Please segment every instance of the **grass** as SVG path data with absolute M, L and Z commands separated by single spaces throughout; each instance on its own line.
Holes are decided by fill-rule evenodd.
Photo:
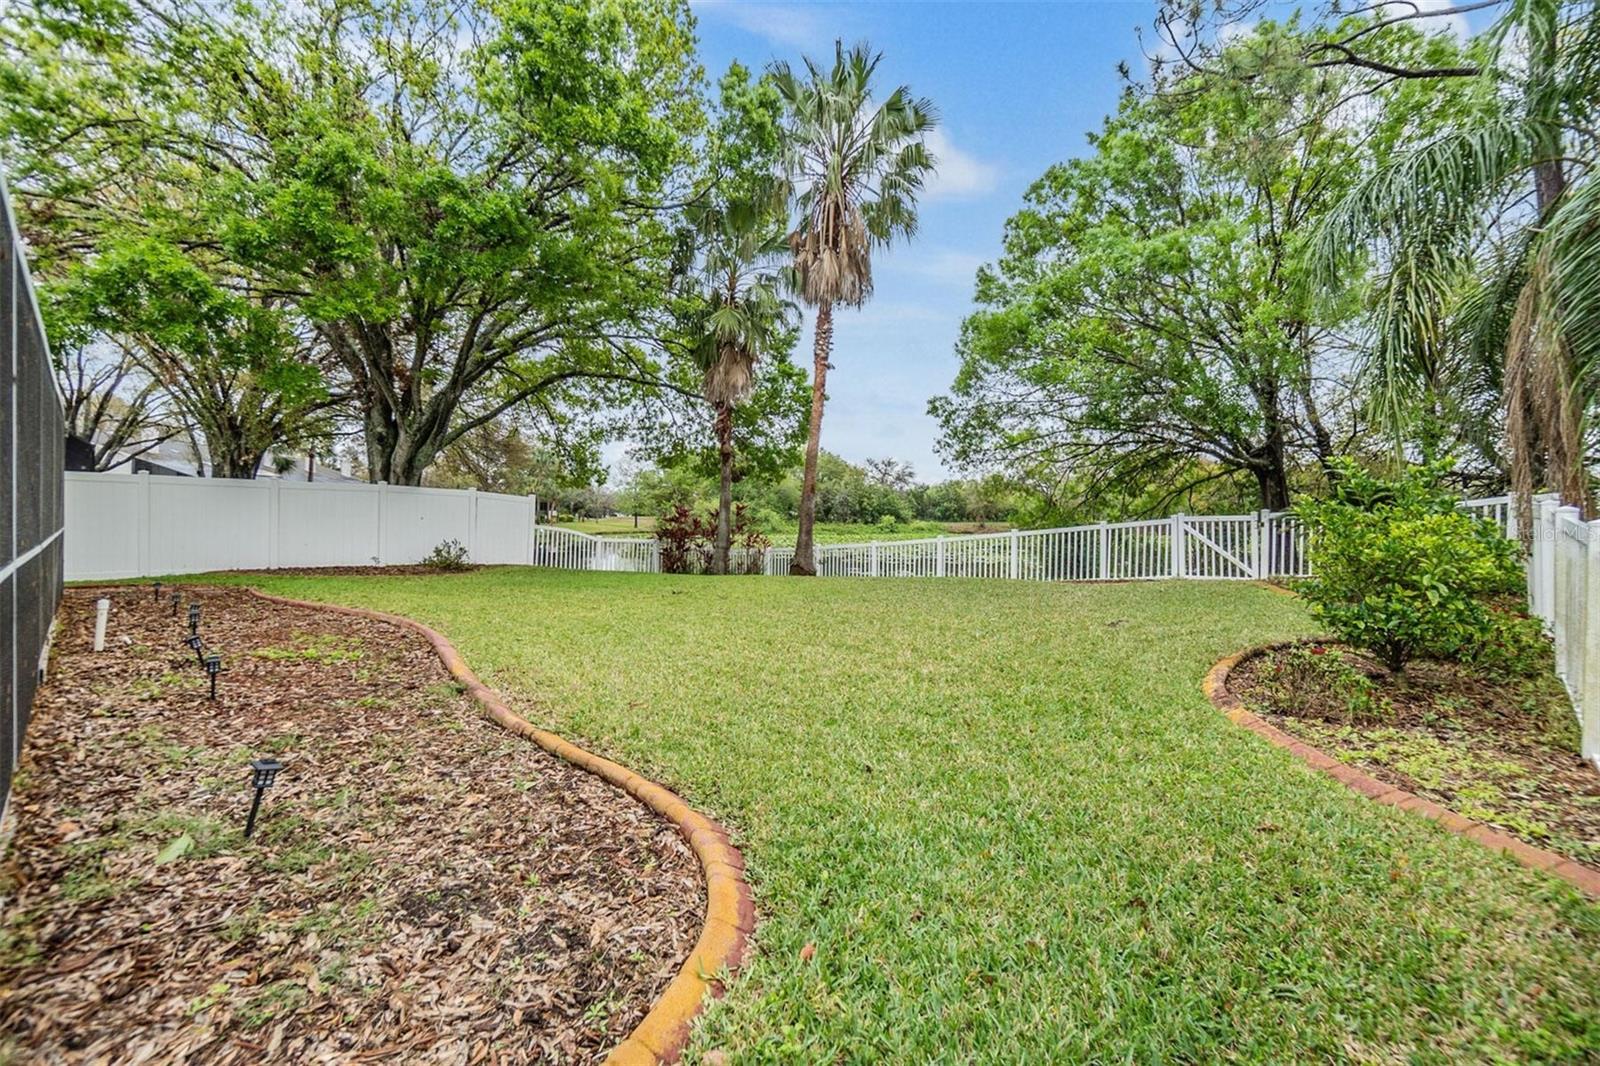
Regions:
M 721 579 L 489 569 L 452 577 L 250 577 L 274 592 L 398 611 L 443 629 L 475 667 L 529 716 L 659 778 L 731 826 L 746 856 L 762 920 L 755 959 L 698 1026 L 687 1060 L 721 1049 L 737 1062 L 1574 1061 L 1600 1057 L 1600 909 L 1567 887 L 1415 818 L 1365 800 L 1224 720 L 1200 695 L 1200 678 L 1215 658 L 1253 642 L 1305 633 L 1310 625 L 1297 601 L 1251 586 L 1184 583 L 1061 586 L 983 582 Z
M 949 536 L 1001 532 L 1011 529 L 1009 523 L 950 523 L 919 520 L 899 523 L 892 528 L 862 523 L 817 523 L 814 528 L 815 541 L 818 545 L 923 539 L 944 535 Z M 555 523 L 560 527 L 602 536 L 652 535 L 655 521 L 653 517 L 641 516 L 636 530 L 631 517 L 574 520 Z M 790 525 L 764 531 L 774 546 L 793 547 L 797 534 L 797 526 Z

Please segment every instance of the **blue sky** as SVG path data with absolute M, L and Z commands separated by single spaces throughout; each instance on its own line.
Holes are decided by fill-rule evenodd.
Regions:
M 822 446 L 854 461 L 889 456 L 911 462 L 923 481 L 953 474 L 936 457 L 937 424 L 925 414 L 928 399 L 948 389 L 956 369 L 954 346 L 961 320 L 970 309 L 975 270 L 998 254 L 1004 221 L 1019 208 L 1025 188 L 1052 163 L 1085 151 L 1085 137 L 1117 103 L 1119 60 L 1139 70 L 1143 60 L 1135 28 L 1153 21 L 1154 3 L 970 3 L 948 2 L 764 3 L 739 0 L 693 0 L 705 69 L 713 82 L 734 58 L 757 71 L 776 58 L 798 64 L 802 55 L 831 56 L 834 39 L 866 40 L 885 54 L 879 77 L 886 88 L 903 83 L 935 102 L 942 121 L 931 146 L 941 158 L 941 172 L 923 202 L 920 233 L 913 243 L 895 248 L 875 264 L 876 294 L 862 311 L 839 311 Z M 809 324 L 795 355 L 809 369 L 811 344 Z

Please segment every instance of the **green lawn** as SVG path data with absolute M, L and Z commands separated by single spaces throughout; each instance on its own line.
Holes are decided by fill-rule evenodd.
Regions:
M 659 778 L 729 825 L 745 852 L 761 916 L 756 959 L 698 1029 L 688 1060 L 722 1048 L 733 1061 L 816 1062 L 1588 1061 L 1600 1056 L 1600 909 L 1570 889 L 1417 819 L 1367 801 L 1226 721 L 1201 697 L 1200 678 L 1216 657 L 1250 643 L 1308 630 L 1298 602 L 1253 586 L 1185 583 L 1056 586 L 1014 583 L 691 578 L 492 569 L 454 577 L 252 579 L 277 592 L 404 612 L 446 631 L 480 673 L 531 717 Z

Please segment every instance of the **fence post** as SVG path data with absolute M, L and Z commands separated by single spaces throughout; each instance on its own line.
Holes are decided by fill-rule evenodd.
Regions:
M 1012 580 L 1018 579 L 1020 575 L 1019 564 L 1019 532 L 1013 528 L 1010 532 L 1010 554 L 1009 575 Z
M 1098 534 L 1098 563 L 1097 576 L 1099 580 L 1110 580 L 1109 526 L 1107 522 L 1102 521 L 1097 524 Z
M 1272 513 L 1269 509 L 1263 508 L 1254 514 L 1256 520 L 1254 524 L 1255 542 L 1254 576 L 1259 580 L 1271 577 L 1271 539 Z
M 281 495 L 282 477 L 269 480 L 267 547 L 268 547 L 268 569 L 275 569 L 279 568 L 279 542 L 281 523 Z
M 1180 512 L 1173 515 L 1170 520 L 1171 574 L 1172 578 L 1181 578 L 1185 576 L 1183 539 L 1184 533 L 1184 514 Z
M 937 537 L 936 546 L 936 576 L 942 578 L 946 576 L 946 551 L 945 536 L 941 534 Z
M 1557 508 L 1556 501 L 1547 499 L 1539 501 L 1535 511 L 1534 548 L 1534 564 L 1537 599 L 1536 613 L 1544 620 L 1547 630 L 1553 630 L 1555 603 L 1555 513 Z
M 138 576 L 149 576 L 150 572 L 151 525 L 152 517 L 150 471 L 137 472 L 138 496 L 136 526 L 135 532 Z
M 1578 699 L 1581 728 L 1580 750 L 1582 757 L 1600 769 L 1600 521 L 1585 522 L 1586 533 L 1585 630 L 1585 645 L 1582 655 L 1584 684 Z
M 869 545 L 869 577 L 879 577 L 879 543 L 873 540 Z
M 535 539 L 538 525 L 537 518 L 537 509 L 538 503 L 536 494 L 528 494 L 529 512 L 529 526 L 526 541 L 526 561 L 528 565 L 532 565 L 535 558 Z
M 1573 579 L 1571 569 L 1574 563 L 1562 549 L 1565 519 L 1581 520 L 1581 511 L 1576 507 L 1557 507 L 1554 512 L 1554 520 L 1551 528 L 1554 596 L 1552 602 L 1554 609 L 1554 639 L 1556 646 L 1558 671 L 1566 681 L 1572 681 L 1564 667 L 1572 650 L 1568 645 L 1574 612 L 1582 606 L 1571 602 Z
M 378 485 L 377 534 L 377 565 L 381 566 L 386 565 L 387 558 L 386 539 L 388 484 L 386 480 L 379 480 Z

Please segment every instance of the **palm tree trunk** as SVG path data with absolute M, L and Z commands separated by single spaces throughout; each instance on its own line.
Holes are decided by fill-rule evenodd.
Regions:
M 719 507 L 712 568 L 714 574 L 729 574 L 731 531 L 733 449 L 732 432 L 732 405 L 725 402 L 717 404 L 716 427 L 720 456 L 720 484 Z
M 826 377 L 831 349 L 832 325 L 832 302 L 824 301 L 818 304 L 814 342 L 813 393 L 801 495 L 799 505 L 797 542 L 790 569 L 791 576 L 815 576 L 814 541 L 815 500 L 816 496 L 821 429 L 826 393 Z

